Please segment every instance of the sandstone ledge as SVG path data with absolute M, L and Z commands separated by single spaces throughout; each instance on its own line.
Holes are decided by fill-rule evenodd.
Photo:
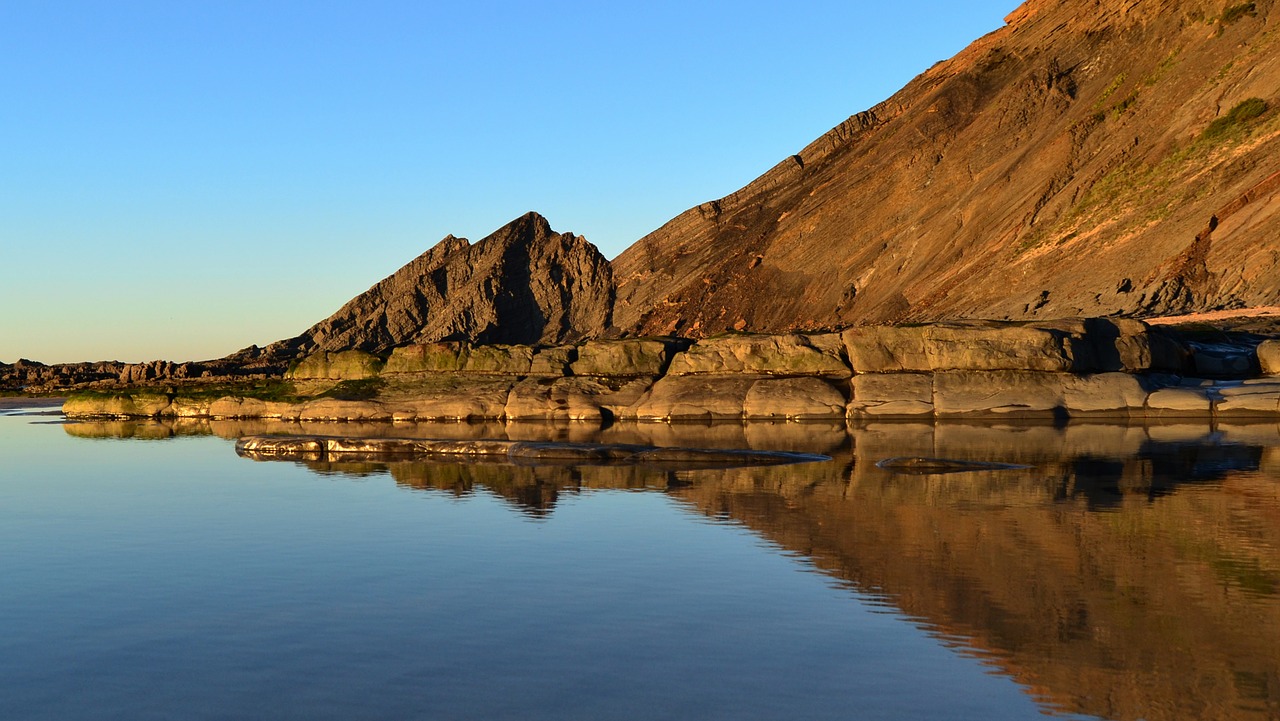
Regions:
M 1280 376 L 1245 377 L 1278 368 L 1274 344 L 1246 347 L 1181 339 L 1132 319 L 1064 319 L 1034 324 L 980 321 L 850 328 L 838 334 L 727 334 L 693 342 L 672 338 L 593 340 L 574 346 L 473 345 L 462 341 L 399 346 L 385 358 L 358 351 L 316 353 L 296 365 L 288 374 L 289 395 L 264 398 L 228 394 L 217 398 L 148 390 L 72 397 L 63 409 L 71 417 L 273 418 L 297 421 L 432 421 L 541 420 L 607 423 L 617 420 L 661 421 L 776 420 L 985 417 L 1002 418 L 1244 416 L 1280 416 Z
M 388 458 L 435 459 L 493 459 L 511 462 L 565 463 L 592 465 L 658 464 L 697 467 L 730 467 L 756 465 L 774 465 L 831 460 L 829 456 L 777 451 L 657 447 L 636 445 L 514 441 L 493 439 L 339 438 L 319 436 L 247 436 L 239 439 L 234 447 L 239 455 L 257 460 L 309 460 L 351 461 Z

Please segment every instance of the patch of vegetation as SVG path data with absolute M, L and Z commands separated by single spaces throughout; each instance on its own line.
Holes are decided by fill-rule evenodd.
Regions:
M 1149 75 L 1143 80 L 1143 84 L 1149 87 L 1157 84 L 1177 62 L 1179 52 L 1175 50 L 1165 57 Z
M 1167 218 L 1181 204 L 1213 191 L 1212 184 L 1199 183 L 1179 192 L 1188 173 L 1215 162 L 1213 156 L 1224 148 L 1240 143 L 1260 133 L 1275 130 L 1280 124 L 1280 115 L 1272 114 L 1266 122 L 1252 123 L 1270 108 L 1261 98 L 1249 98 L 1212 123 L 1194 139 L 1153 164 L 1132 160 L 1114 167 L 1085 191 L 1076 202 L 1053 223 L 1035 227 L 1014 249 L 1018 256 L 1051 241 L 1061 244 L 1078 235 L 1082 228 L 1112 220 L 1117 221 L 1114 232 L 1118 233 Z
M 1103 107 L 1105 103 L 1125 82 L 1127 75 L 1124 73 L 1119 73 L 1103 91 L 1094 105 L 1095 111 L 1100 111 Z
M 1111 107 L 1110 112 L 1113 117 L 1118 117 L 1135 104 L 1138 98 L 1138 94 L 1136 90 L 1122 100 Z
M 134 395 L 171 395 L 185 398 L 214 400 L 221 397 L 235 396 L 266 401 L 297 402 L 305 399 L 298 394 L 293 382 L 279 380 L 254 380 L 256 381 L 190 384 L 171 386 L 134 387 L 103 390 L 97 389 L 79 390 L 71 393 L 71 397 L 106 399 Z
M 1219 24 L 1226 25 L 1232 23 L 1246 16 L 1256 16 L 1256 2 L 1247 2 L 1228 7 L 1225 9 L 1218 19 Z
M 369 378 L 365 379 L 341 381 L 332 388 L 322 393 L 318 397 L 357 401 L 358 400 L 368 400 L 376 398 L 385 385 L 385 380 L 378 378 Z
M 1261 98 L 1253 97 L 1240 102 L 1224 115 L 1214 120 L 1205 129 L 1199 137 L 1203 140 L 1216 140 L 1232 134 L 1250 121 L 1257 118 L 1267 111 L 1268 107 L 1267 103 Z

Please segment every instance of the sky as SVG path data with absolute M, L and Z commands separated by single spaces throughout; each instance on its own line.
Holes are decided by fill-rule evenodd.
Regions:
M 451 233 L 476 241 L 530 209 L 544 214 L 557 231 L 583 234 L 609 258 L 687 208 L 731 193 L 849 116 L 883 101 L 916 75 L 1001 25 L 1018 0 L 882 2 L 541 2 L 324 1 L 60 2 L 5 0 L 0 12 L 0 361 L 200 360 L 296 335 Z

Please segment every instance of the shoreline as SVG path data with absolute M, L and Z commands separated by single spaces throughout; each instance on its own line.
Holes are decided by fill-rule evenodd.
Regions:
M 62 407 L 70 417 L 271 418 L 300 421 L 565 420 L 599 425 L 614 421 L 817 420 L 984 418 L 1047 418 L 1280 417 L 1280 341 L 1176 333 L 1129 319 L 1091 318 L 1036 323 L 970 322 L 853 327 L 836 334 L 727 334 L 694 341 L 675 338 L 591 340 L 575 346 L 472 345 L 461 341 L 398 346 L 385 356 L 359 351 L 317 352 L 295 364 L 283 377 L 248 390 L 171 387 L 73 395 Z

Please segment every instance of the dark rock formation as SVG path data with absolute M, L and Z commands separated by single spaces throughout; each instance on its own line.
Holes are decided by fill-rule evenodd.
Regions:
M 690 209 L 630 247 L 613 261 L 617 298 L 612 320 L 623 333 L 701 336 L 735 328 L 776 333 L 873 323 L 968 318 L 1042 318 L 1121 314 L 1142 315 L 1273 304 L 1280 300 L 1280 165 L 1280 39 L 1272 29 L 1280 14 L 1276 1 L 1248 3 L 1245 11 L 1223 12 L 1223 3 L 1200 0 L 1030 0 L 1006 19 L 1008 24 L 919 76 L 887 101 L 849 119 L 734 194 Z
M 297 337 L 268 346 L 268 354 L 295 357 L 319 350 L 336 351 L 353 349 L 376 352 L 407 344 L 449 340 L 468 340 L 480 343 L 552 344 L 602 334 L 610 323 L 613 288 L 609 263 L 588 240 L 570 233 L 555 233 L 543 216 L 529 212 L 473 245 L 465 239 L 450 236 Z

